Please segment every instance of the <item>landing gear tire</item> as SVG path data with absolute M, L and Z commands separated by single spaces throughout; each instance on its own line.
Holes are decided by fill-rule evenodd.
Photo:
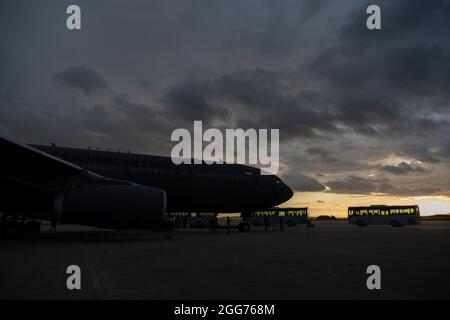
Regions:
M 20 230 L 20 223 L 14 219 L 15 220 L 9 219 L 4 219 L 1 225 L 0 232 L 1 238 L 5 240 L 19 239 L 21 233 Z
M 34 235 L 40 232 L 41 226 L 41 222 L 39 221 L 32 220 L 24 223 L 23 229 L 23 233 L 26 235 Z
M 242 232 L 249 232 L 250 230 L 250 225 L 247 223 L 240 223 L 238 229 L 239 227 L 239 231 Z
M 174 228 L 174 225 L 172 221 L 168 220 L 164 220 L 161 225 L 160 230 L 164 231 L 168 231 L 172 232 Z
M 21 238 L 23 236 L 34 235 L 39 233 L 41 226 L 41 222 L 39 221 L 27 219 L 19 219 L 13 216 L 5 216 L 0 223 L 0 238 L 6 240 L 13 240 Z
M 390 223 L 392 227 L 399 227 L 400 226 L 398 222 L 399 221 L 394 220 L 392 221 L 390 222 L 392 223 Z

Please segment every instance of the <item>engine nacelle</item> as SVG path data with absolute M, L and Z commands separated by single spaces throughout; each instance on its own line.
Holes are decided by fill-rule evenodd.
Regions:
M 78 224 L 98 227 L 120 229 L 151 229 L 160 227 L 163 214 L 166 209 L 166 193 L 161 189 L 149 187 L 132 185 L 104 185 L 66 191 L 57 194 L 55 198 L 55 215 L 57 219 L 64 223 Z

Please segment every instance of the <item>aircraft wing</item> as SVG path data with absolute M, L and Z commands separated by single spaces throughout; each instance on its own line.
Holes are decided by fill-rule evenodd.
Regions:
M 81 172 L 82 168 L 29 146 L 11 141 L 0 136 L 0 178 L 3 182 L 8 181 L 17 184 L 46 189 L 51 188 L 54 182 L 73 177 Z
M 111 179 L 86 170 L 78 166 L 30 146 L 18 143 L 2 137 L 0 137 L 0 213 L 38 213 L 41 218 L 46 219 L 50 216 L 54 209 L 55 201 L 55 195 L 59 192 L 73 188 L 82 188 L 86 186 L 99 185 L 135 185 L 134 183 L 125 180 Z

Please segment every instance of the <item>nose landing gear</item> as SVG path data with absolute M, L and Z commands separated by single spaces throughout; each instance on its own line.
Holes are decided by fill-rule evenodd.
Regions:
M 239 224 L 238 228 L 240 232 L 249 232 L 250 230 L 250 225 L 248 223 L 244 222 L 243 222 Z
M 41 222 L 33 219 L 28 219 L 23 217 L 19 218 L 13 215 L 3 215 L 0 220 L 0 238 L 7 240 L 18 239 L 23 236 L 37 234 L 40 230 L 41 226 Z

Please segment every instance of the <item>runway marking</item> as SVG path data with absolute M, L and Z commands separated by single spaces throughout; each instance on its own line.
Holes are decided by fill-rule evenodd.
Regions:
M 88 248 L 86 248 L 86 250 L 89 260 L 90 260 L 93 267 L 95 273 L 98 279 L 102 289 L 104 295 L 107 300 L 109 299 L 108 295 L 101 277 L 97 268 L 90 252 Z

